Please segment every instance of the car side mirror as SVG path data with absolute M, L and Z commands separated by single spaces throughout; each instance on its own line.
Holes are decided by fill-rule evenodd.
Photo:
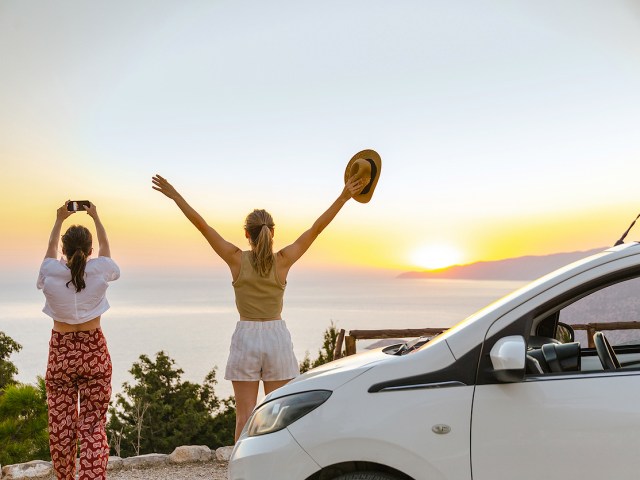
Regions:
M 575 334 L 573 329 L 570 325 L 560 322 L 557 325 L 556 330 L 555 339 L 559 340 L 561 343 L 570 343 L 574 342 L 575 338 Z
M 500 338 L 495 344 L 490 351 L 490 358 L 493 368 L 493 373 L 496 379 L 504 383 L 517 382 L 523 380 L 525 373 L 526 345 L 524 337 L 517 335 Z

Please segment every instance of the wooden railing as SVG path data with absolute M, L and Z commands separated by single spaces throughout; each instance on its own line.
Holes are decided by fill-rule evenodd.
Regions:
M 424 328 L 420 329 L 396 329 L 374 330 L 350 330 L 348 336 L 343 328 L 339 331 L 334 351 L 334 359 L 342 358 L 343 346 L 347 356 L 352 355 L 356 353 L 356 340 L 363 340 L 386 339 L 398 339 L 415 338 L 423 336 L 432 337 L 447 330 L 447 328 Z M 614 322 L 604 323 L 604 322 L 570 325 L 575 330 L 583 330 L 587 331 L 588 346 L 594 349 L 593 336 L 598 331 L 625 330 L 637 329 L 640 330 L 640 322 L 634 321 L 627 322 Z
M 574 324 L 570 326 L 575 330 L 583 330 L 587 331 L 588 346 L 592 348 L 596 348 L 593 340 L 594 334 L 598 331 L 625 330 L 640 329 L 640 322 L 636 321 L 628 321 L 626 322 L 599 322 L 583 324 Z

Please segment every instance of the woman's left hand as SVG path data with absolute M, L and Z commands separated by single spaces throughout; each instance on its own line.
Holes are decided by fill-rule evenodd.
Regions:
M 353 197 L 361 192 L 365 186 L 363 178 L 358 178 L 354 175 L 355 176 L 350 177 L 346 183 L 340 198 L 347 200 Z
M 69 200 L 65 202 L 65 204 L 58 208 L 56 213 L 56 217 L 59 221 L 63 221 L 76 212 L 72 211 L 68 211 L 68 205 L 70 201 Z

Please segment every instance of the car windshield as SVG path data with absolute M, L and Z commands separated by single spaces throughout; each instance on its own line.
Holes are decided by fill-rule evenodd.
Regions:
M 445 339 L 463 329 L 478 320 L 510 303 L 519 297 L 523 301 L 537 294 L 541 291 L 551 287 L 551 280 L 561 278 L 563 273 L 572 270 L 581 265 L 591 262 L 594 258 L 609 254 L 605 251 L 578 261 L 561 268 L 527 284 L 507 295 L 495 301 L 456 324 L 438 336 L 438 340 Z M 413 350 L 427 348 L 430 343 L 424 342 Z

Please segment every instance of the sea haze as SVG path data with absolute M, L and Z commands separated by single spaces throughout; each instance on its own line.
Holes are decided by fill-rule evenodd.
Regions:
M 128 371 L 142 353 L 152 356 L 162 349 L 184 370 L 183 379 L 202 382 L 208 371 L 217 365 L 219 384 L 216 391 L 221 397 L 232 394 L 231 384 L 223 379 L 230 339 L 238 317 L 229 275 L 220 273 L 192 275 L 176 272 L 153 275 L 129 274 L 124 269 L 122 278 L 111 284 L 108 293 L 111 309 L 103 315 L 102 326 L 108 341 L 113 363 L 113 392 L 121 391 L 122 382 L 132 380 Z M 387 276 L 296 273 L 292 272 L 287 286 L 283 316 L 292 334 L 296 356 L 301 360 L 308 351 L 314 359 L 322 343 L 323 332 L 333 322 L 344 330 L 363 329 L 449 327 L 480 308 L 521 286 L 524 282 L 426 279 L 398 279 Z M 51 320 L 41 312 L 44 302 L 43 294 L 35 288 L 35 277 L 0 278 L 0 329 L 23 346 L 22 351 L 10 357 L 19 369 L 18 380 L 30 383 L 45 372 Z M 363 342 L 357 344 L 360 350 L 372 342 Z

